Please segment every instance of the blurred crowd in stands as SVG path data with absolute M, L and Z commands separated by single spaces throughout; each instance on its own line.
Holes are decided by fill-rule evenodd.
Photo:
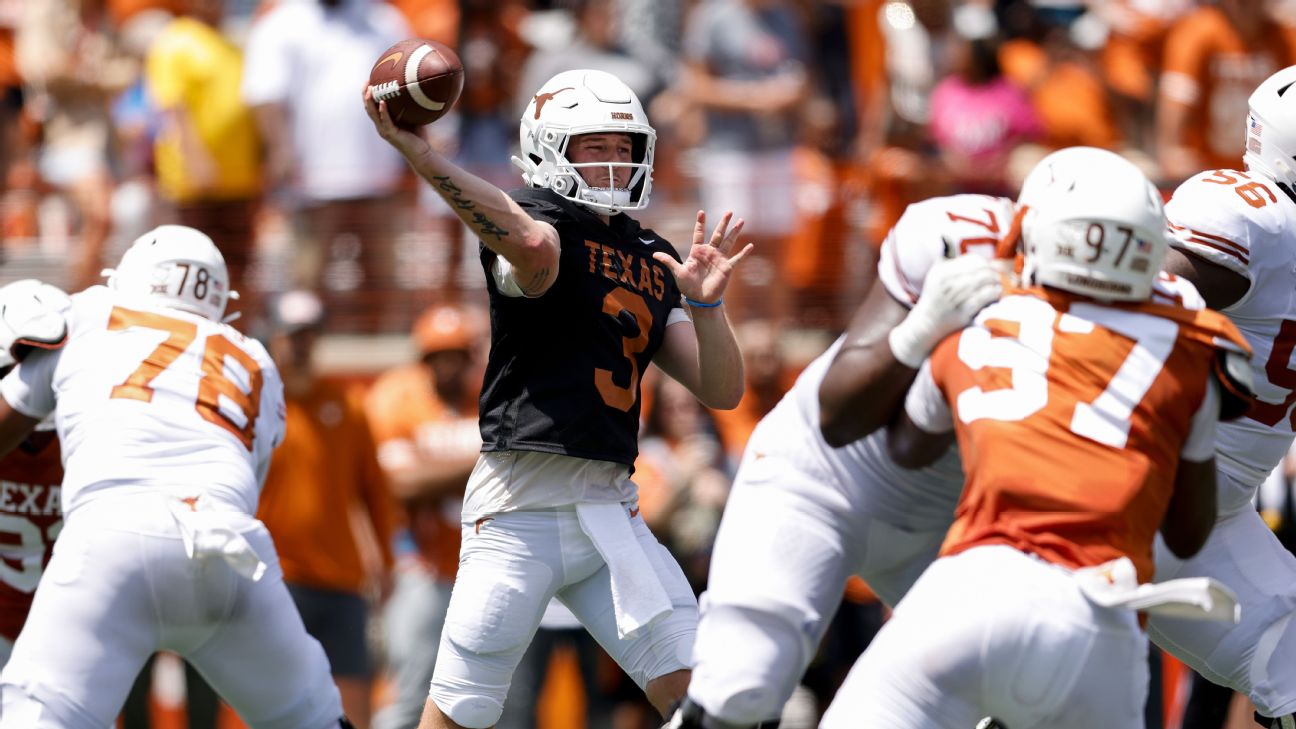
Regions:
M 291 523 L 312 502 L 344 510 L 295 531 L 338 535 L 345 574 L 316 574 L 304 563 L 297 578 L 308 589 L 361 593 L 373 604 L 372 661 L 349 657 L 361 681 L 376 677 L 377 727 L 414 726 L 391 707 L 404 671 L 417 687 L 457 561 L 457 499 L 475 452 L 475 398 L 484 348 L 484 281 L 475 240 L 374 132 L 360 101 L 370 68 L 388 45 L 416 35 L 456 48 L 467 74 L 455 112 L 425 130 L 467 169 L 508 189 L 520 183 L 509 157 L 516 152 L 519 115 L 542 82 L 559 71 L 587 67 L 613 72 L 637 91 L 658 133 L 652 204 L 640 220 L 684 246 L 697 211 L 736 211 L 757 249 L 728 296 L 747 360 L 748 393 L 737 411 L 712 414 L 666 377 L 646 378 L 642 451 L 637 469 L 645 517 L 702 591 L 711 543 L 736 462 L 756 421 L 777 402 L 798 370 L 840 331 L 872 278 L 879 242 L 909 202 L 954 191 L 1013 196 L 1025 171 L 1050 149 L 1079 144 L 1115 149 L 1138 163 L 1167 191 L 1197 170 L 1240 167 L 1247 96 L 1270 73 L 1296 62 L 1296 1 L 1274 0 L 0 0 L 0 282 L 35 275 L 73 291 L 100 281 L 99 272 L 136 236 L 162 222 L 188 223 L 212 235 L 228 261 L 244 331 L 259 336 L 294 335 L 283 356 L 309 359 L 314 335 L 405 335 L 419 359 L 382 374 L 362 365 L 346 373 L 354 391 L 319 391 L 302 360 L 302 421 L 317 421 L 307 444 L 275 457 L 300 459 L 301 478 L 272 481 L 263 507 Z M 585 675 L 546 726 L 576 726 L 572 705 L 584 706 L 588 727 L 653 727 L 652 712 L 585 635 L 556 613 L 536 642 L 501 726 L 534 726 L 553 650 Z M 883 612 L 862 584 L 853 584 L 821 657 L 795 702 L 810 723 L 881 621 Z M 365 430 L 374 452 L 338 453 Z M 370 711 L 353 700 L 347 711 L 364 728 Z M 280 548 L 287 571 L 296 551 L 285 536 Z M 995 237 L 1011 220 L 978 221 Z M 356 510 L 369 512 L 368 526 L 351 531 Z M 284 488 L 318 488 L 318 494 L 285 497 Z M 373 497 L 380 478 L 393 504 Z M 785 727 L 801 725 L 792 706 Z

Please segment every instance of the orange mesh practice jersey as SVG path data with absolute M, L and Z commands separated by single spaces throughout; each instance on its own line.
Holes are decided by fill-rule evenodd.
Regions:
M 941 553 L 950 555 L 981 545 L 1004 544 L 1072 568 L 1096 565 L 1126 555 L 1135 562 L 1141 582 L 1153 576 L 1152 544 L 1169 502 L 1176 470 L 1221 345 L 1248 351 L 1235 326 L 1216 312 L 1155 303 L 1103 305 L 1050 290 L 1009 288 L 1002 300 L 982 311 L 973 326 L 944 341 L 931 356 L 931 376 L 951 410 L 968 481 Z
M 429 369 L 420 363 L 386 372 L 372 385 L 367 398 L 367 409 L 378 446 L 380 460 L 386 468 L 397 469 L 434 461 L 461 460 L 475 456 L 481 448 L 475 397 L 455 408 L 443 402 L 437 393 Z M 461 540 L 460 520 L 462 488 L 458 493 L 411 499 L 405 506 L 411 535 L 425 563 L 440 577 L 447 580 L 453 579 L 457 570 Z
M 337 384 L 321 380 L 305 397 L 288 397 L 286 434 L 283 442 L 274 452 L 256 516 L 265 523 L 275 543 L 286 581 L 313 587 L 359 593 L 366 584 L 366 573 L 351 522 L 353 508 L 363 506 L 372 522 L 385 568 L 392 564 L 390 545 L 393 515 L 384 473 L 378 464 L 373 438 L 362 409 Z
M 62 525 L 60 490 L 63 473 L 59 443 L 52 432 L 37 432 L 0 461 L 0 636 L 15 641 L 27 617 L 35 590 L 44 568 L 51 558 L 54 542 Z
M 1271 24 L 1262 34 L 1258 43 L 1248 44 L 1217 7 L 1205 6 L 1190 13 L 1173 26 L 1167 36 L 1160 92 L 1163 98 L 1191 106 L 1195 113 L 1186 128 L 1185 145 L 1198 151 L 1205 166 L 1212 168 L 1235 168 L 1239 166 L 1245 141 L 1244 126 L 1249 96 L 1260 83 L 1273 73 L 1296 61 L 1296 29 Z

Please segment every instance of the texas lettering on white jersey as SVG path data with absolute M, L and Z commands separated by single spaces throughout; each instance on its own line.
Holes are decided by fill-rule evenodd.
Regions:
M 62 493 L 66 515 L 102 490 L 169 491 L 202 487 L 211 497 L 253 514 L 272 450 L 283 438 L 285 412 L 281 378 L 264 348 L 227 325 L 136 299 L 97 285 L 72 297 L 67 345 L 58 350 L 33 353 L 0 383 L 6 401 L 23 413 L 38 418 L 54 411 L 66 470 Z
M 1221 470 L 1237 482 L 1231 485 L 1221 479 L 1220 512 L 1243 505 L 1288 451 L 1293 438 L 1293 405 L 1296 401 L 1296 368 L 1291 360 L 1296 341 L 1296 247 L 1289 238 L 1296 227 L 1296 205 L 1271 182 L 1260 176 L 1234 170 L 1205 171 L 1182 183 L 1165 209 L 1172 233 L 1172 245 L 1247 278 L 1251 287 L 1238 302 L 1222 310 L 1237 326 L 1253 349 L 1254 384 L 1260 403 L 1248 416 L 1219 426 L 1217 459 Z
M 1014 203 L 1008 199 L 981 195 L 964 194 L 933 198 L 909 205 L 882 243 L 878 267 L 879 279 L 893 297 L 906 306 L 912 306 L 918 299 L 928 272 L 934 264 L 942 259 L 969 253 L 981 255 L 989 259 L 995 257 L 996 248 L 1011 229 L 1015 213 Z

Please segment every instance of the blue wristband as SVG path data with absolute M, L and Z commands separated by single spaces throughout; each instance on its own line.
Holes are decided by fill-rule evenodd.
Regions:
M 705 303 L 697 301 L 687 297 L 683 297 L 685 302 L 691 307 L 696 308 L 712 308 L 720 306 L 723 302 L 723 297 L 712 303 Z

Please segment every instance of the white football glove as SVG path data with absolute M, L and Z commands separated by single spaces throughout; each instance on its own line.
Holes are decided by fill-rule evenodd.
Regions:
M 56 287 L 33 279 L 25 279 L 0 287 L 0 369 L 15 364 L 34 348 L 55 349 L 62 345 L 67 335 L 66 310 L 72 305 L 69 296 Z
M 1000 297 L 1002 290 L 1001 279 L 989 260 L 977 255 L 964 255 L 953 259 L 944 259 L 933 265 L 928 274 L 918 301 L 904 320 L 889 333 L 889 345 L 896 360 L 909 367 L 916 369 L 944 337 L 968 325 L 980 310 Z

